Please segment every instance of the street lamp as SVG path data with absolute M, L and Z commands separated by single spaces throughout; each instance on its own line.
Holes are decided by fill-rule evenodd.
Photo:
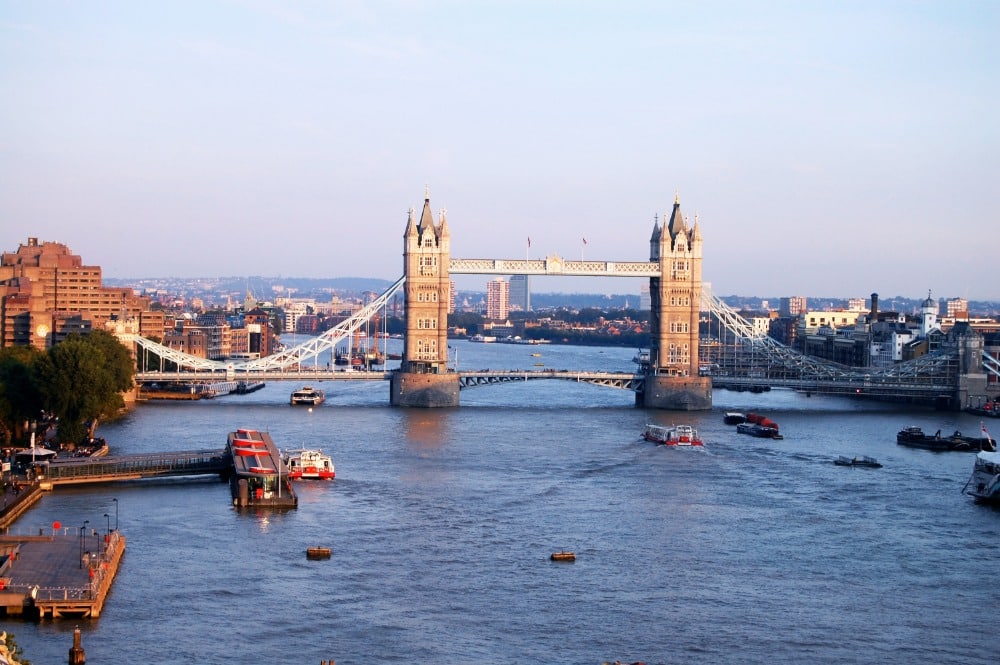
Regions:
M 118 499 L 113 497 L 112 501 L 114 502 L 115 508 L 115 530 L 117 533 L 118 529 Z
M 80 541 L 79 556 L 80 562 L 79 566 L 81 570 L 83 567 L 83 552 L 84 536 L 86 528 L 89 523 L 89 520 L 85 520 L 80 530 Z
M 107 529 L 106 533 L 105 546 L 107 547 L 110 542 L 110 517 L 108 513 L 105 513 L 104 516 L 107 521 Z

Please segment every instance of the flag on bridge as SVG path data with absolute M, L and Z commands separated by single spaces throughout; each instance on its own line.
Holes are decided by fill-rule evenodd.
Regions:
M 530 249 L 531 243 L 530 235 L 527 239 L 527 245 Z
M 587 240 L 584 236 L 582 239 L 583 244 L 586 245 L 588 244 Z

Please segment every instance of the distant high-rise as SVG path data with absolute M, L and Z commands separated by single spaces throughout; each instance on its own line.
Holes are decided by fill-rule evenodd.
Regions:
M 968 300 L 961 298 L 951 298 L 946 301 L 946 316 L 950 318 L 957 318 L 968 317 Z
M 510 304 L 512 308 L 519 308 L 526 312 L 531 310 L 530 297 L 530 284 L 528 275 L 512 275 L 509 280 L 510 290 Z
M 783 297 L 780 299 L 779 314 L 784 317 L 790 317 L 797 316 L 807 311 L 807 298 L 804 296 L 793 296 L 789 297 Z
M 510 299 L 510 284 L 501 278 L 497 278 L 487 283 L 487 303 L 486 318 L 493 320 L 502 320 L 508 318 Z

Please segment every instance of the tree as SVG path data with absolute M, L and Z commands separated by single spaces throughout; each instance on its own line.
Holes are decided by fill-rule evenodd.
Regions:
M 44 396 L 44 408 L 59 419 L 59 436 L 61 441 L 80 441 L 86 436 L 93 436 L 100 419 L 116 415 L 125 405 L 120 393 L 132 388 L 133 363 L 127 349 L 106 331 L 95 331 L 86 337 L 72 336 L 51 348 L 35 365 L 34 376 L 40 391 Z
M 5 445 L 10 445 L 14 440 L 22 438 L 26 434 L 25 423 L 38 416 L 42 408 L 43 401 L 35 382 L 33 374 L 33 365 L 43 355 L 37 349 L 27 346 L 17 346 L 0 349 L 0 424 Z

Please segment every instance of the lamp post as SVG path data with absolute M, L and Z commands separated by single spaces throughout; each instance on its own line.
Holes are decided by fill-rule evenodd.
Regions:
M 107 512 L 104 515 L 107 521 L 107 528 L 105 542 L 105 547 L 109 546 L 110 540 L 110 516 Z
M 83 567 L 83 548 L 85 533 L 86 528 L 89 523 L 89 520 L 85 520 L 80 530 L 80 541 L 79 556 L 80 562 L 79 566 L 81 570 Z
M 115 530 L 117 533 L 118 529 L 118 499 L 113 497 L 112 501 L 114 502 L 115 508 Z

